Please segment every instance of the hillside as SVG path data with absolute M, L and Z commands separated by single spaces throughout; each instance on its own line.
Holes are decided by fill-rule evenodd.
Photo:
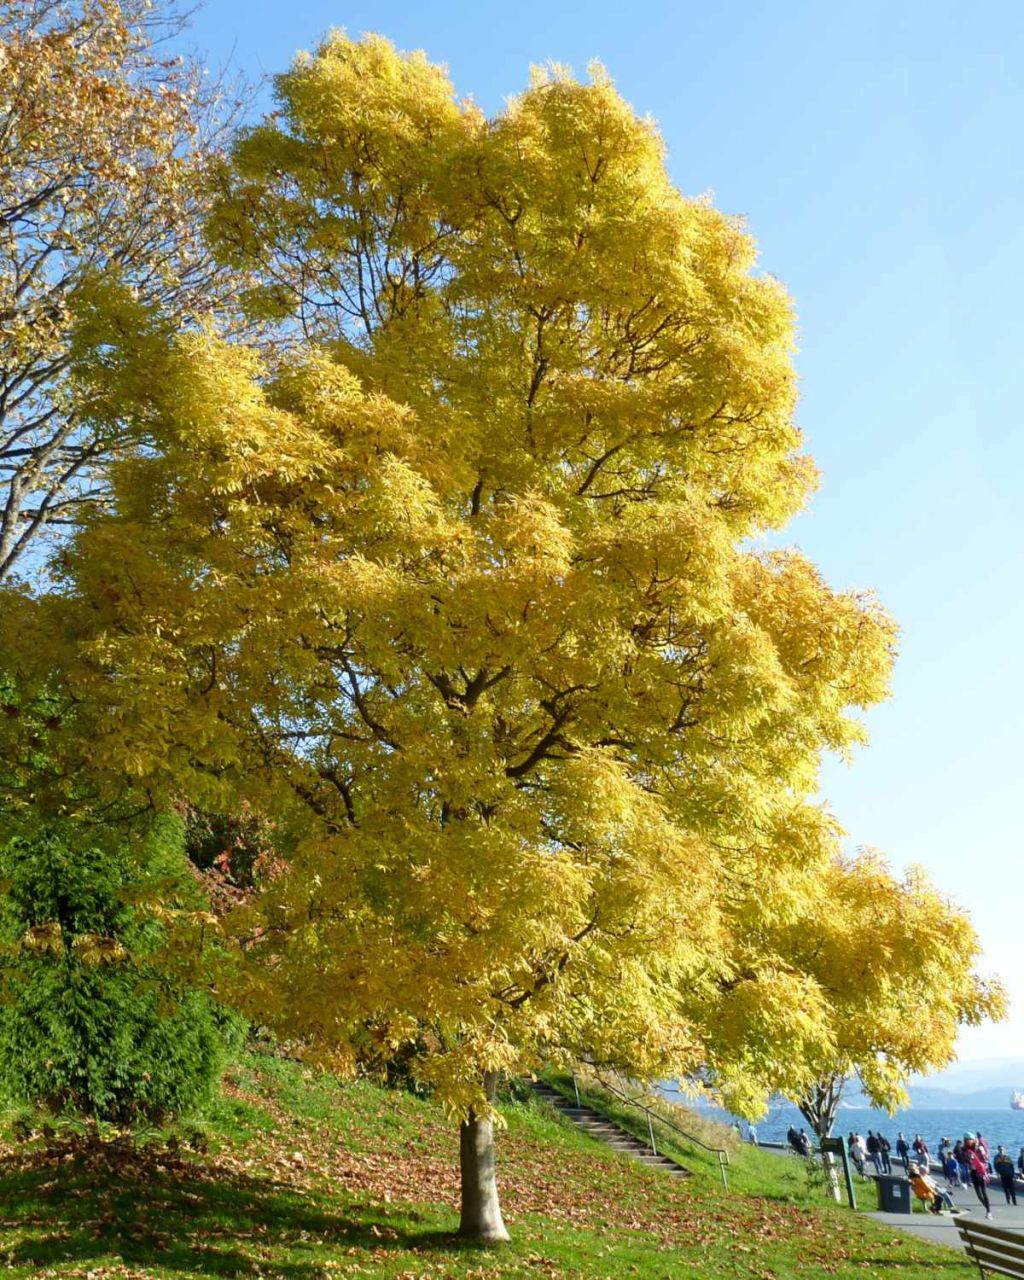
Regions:
M 495 1252 L 461 1245 L 451 1235 L 457 1224 L 457 1133 L 434 1106 L 413 1096 L 361 1083 L 343 1086 L 280 1059 L 251 1057 L 228 1076 L 223 1098 L 206 1126 L 207 1152 L 187 1151 L 173 1140 L 143 1156 L 108 1149 L 100 1158 L 69 1142 L 7 1144 L 0 1160 L 0 1258 L 11 1278 L 54 1276 L 96 1280 L 144 1277 L 233 1277 L 296 1280 L 362 1275 L 394 1280 L 501 1280 L 506 1277 L 754 1277 L 771 1280 L 793 1277 L 895 1275 L 907 1280 L 960 1280 L 972 1272 L 961 1256 L 924 1245 L 817 1200 L 796 1161 L 748 1150 L 736 1153 L 728 1199 L 710 1170 L 694 1162 L 694 1176 L 683 1183 L 615 1156 L 530 1099 L 509 1105 L 500 1158 L 504 1203 L 514 1243 Z

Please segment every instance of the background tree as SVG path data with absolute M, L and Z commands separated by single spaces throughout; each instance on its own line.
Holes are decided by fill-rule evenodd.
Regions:
M 758 273 L 743 227 L 669 184 L 660 141 L 597 70 L 590 84 L 548 74 L 492 121 L 457 101 L 441 71 L 378 40 L 332 39 L 278 82 L 280 116 L 243 138 L 209 231 L 229 266 L 257 272 L 251 307 L 280 326 L 266 358 L 199 333 L 172 344 L 123 342 L 75 367 L 90 422 L 127 422 L 151 447 L 113 468 L 113 513 L 87 522 L 57 567 L 62 590 L 41 600 L 8 591 L 0 624 L 21 698 L 55 677 L 76 708 L 74 733 L 59 742 L 66 769 L 115 801 L 132 789 L 152 806 L 180 797 L 218 812 L 246 801 L 277 824 L 290 866 L 230 923 L 250 962 L 234 991 L 282 1030 L 354 1062 L 371 1038 L 377 1053 L 401 1053 L 461 1119 L 464 1234 L 504 1239 L 494 1171 L 494 1075 L 585 1055 L 645 1080 L 709 1070 L 739 1106 L 754 1107 L 770 1088 L 797 1089 L 834 1044 L 827 991 L 793 960 L 786 926 L 823 907 L 817 884 L 837 853 L 837 827 L 815 797 L 819 756 L 863 738 L 851 711 L 886 695 L 895 628 L 869 595 L 833 592 L 797 552 L 755 552 L 754 535 L 785 523 L 814 483 L 794 426 L 790 304 L 776 282 Z
M 202 69 L 167 54 L 161 42 L 182 25 L 172 4 L 153 5 L 150 0 L 0 0 L 0 580 L 11 574 L 41 530 L 69 524 L 104 491 L 103 464 L 124 441 L 120 423 L 84 424 L 68 373 L 75 341 L 93 343 L 99 351 L 135 322 L 138 309 L 156 306 L 176 321 L 212 304 L 215 273 L 199 239 L 201 197 L 197 163 L 218 133 L 220 89 L 202 81 Z
M 53 824 L 30 839 L 17 838 L 0 847 L 0 871 L 5 887 L 0 904 L 0 1088 L 9 1101 L 129 1125 L 193 1111 L 207 1101 L 219 1081 L 228 1042 L 237 1042 L 237 1019 L 183 982 L 167 962 L 168 924 L 176 909 L 190 914 L 201 908 L 196 886 L 183 876 L 181 823 L 164 818 L 137 853 L 91 841 L 81 824 Z M 158 915 L 144 904 L 147 897 L 158 901 Z
M 905 1102 L 904 1084 L 909 1075 L 940 1069 L 953 1061 L 958 1027 L 1004 1016 L 1006 996 L 1000 982 L 981 978 L 976 971 L 982 947 L 967 914 L 932 888 L 922 870 L 914 869 L 898 882 L 878 854 L 864 853 L 857 858 L 833 861 L 821 878 L 816 906 L 810 898 L 803 917 L 776 930 L 770 942 L 800 971 L 813 976 L 827 1000 L 834 1042 L 818 1061 L 807 1086 L 793 1097 L 818 1136 L 830 1135 L 847 1081 L 857 1077 L 873 1105 L 890 1110 Z

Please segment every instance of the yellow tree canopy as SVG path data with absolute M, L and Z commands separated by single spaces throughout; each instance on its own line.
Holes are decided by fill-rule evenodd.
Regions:
M 335 37 L 278 82 L 280 113 L 240 142 L 209 233 L 224 259 L 258 277 L 250 302 L 279 338 L 262 356 L 204 332 L 167 345 L 143 335 L 80 365 L 81 394 L 95 420 L 129 421 L 146 446 L 114 469 L 114 511 L 87 524 L 60 563 L 62 591 L 40 601 L 8 594 L 0 622 L 20 702 L 0 722 L 24 781 L 34 747 L 19 729 L 33 686 L 53 688 L 52 654 L 71 718 L 47 739 L 54 756 L 85 739 L 88 759 L 77 776 L 111 799 L 130 786 L 157 807 L 175 796 L 222 808 L 247 801 L 279 822 L 291 869 L 232 924 L 260 965 L 247 978 L 283 1028 L 355 1051 L 413 1046 L 417 1069 L 463 1115 L 480 1100 L 484 1073 L 582 1053 L 646 1077 L 706 1067 L 753 1091 L 797 1083 L 808 1060 L 834 1043 L 822 980 L 795 960 L 787 931 L 821 903 L 815 884 L 836 856 L 836 824 L 814 797 L 821 751 L 844 751 L 863 736 L 853 712 L 886 696 L 896 628 L 868 594 L 834 592 L 797 552 L 752 550 L 753 535 L 780 527 L 805 499 L 815 477 L 793 422 L 792 310 L 778 283 L 756 271 L 753 245 L 740 224 L 670 185 L 659 138 L 598 71 L 587 84 L 546 72 L 493 120 L 456 99 L 442 71 L 379 40 Z

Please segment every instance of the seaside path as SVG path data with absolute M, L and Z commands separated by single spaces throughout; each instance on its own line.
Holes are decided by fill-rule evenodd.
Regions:
M 867 1215 L 891 1227 L 900 1229 L 932 1243 L 941 1244 L 951 1248 L 963 1250 L 963 1244 L 957 1230 L 954 1218 L 947 1214 L 939 1216 L 917 1212 L 912 1215 L 874 1211 Z M 994 1224 L 1012 1230 L 1020 1230 L 1024 1236 L 1024 1202 L 1015 1207 L 1004 1204 L 1001 1190 L 989 1187 L 989 1195 L 992 1206 Z M 978 1202 L 971 1188 L 954 1194 L 957 1205 L 972 1217 L 984 1218 L 984 1207 Z

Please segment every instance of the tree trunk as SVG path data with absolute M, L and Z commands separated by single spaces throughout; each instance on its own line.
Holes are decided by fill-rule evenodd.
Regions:
M 461 1206 L 460 1236 L 480 1242 L 489 1243 L 508 1241 L 509 1235 L 502 1219 L 496 1177 L 496 1153 L 493 1120 L 472 1113 L 460 1127 Z M 497 1080 L 496 1073 L 486 1073 L 484 1079 L 485 1095 L 493 1101 Z
M 809 1087 L 798 1103 L 799 1109 L 819 1139 L 830 1136 L 835 1122 L 836 1115 L 846 1081 L 845 1075 L 837 1072 L 820 1080 Z M 834 1158 L 830 1153 L 822 1158 L 832 1198 L 840 1203 L 842 1197 Z
M 825 1077 L 808 1088 L 805 1093 L 798 1101 L 799 1110 L 819 1138 L 830 1136 L 846 1081 L 846 1074 L 836 1073 Z
M 834 1201 L 841 1203 L 842 1197 L 835 1157 L 829 1153 L 824 1155 L 823 1160 L 831 1196 Z

